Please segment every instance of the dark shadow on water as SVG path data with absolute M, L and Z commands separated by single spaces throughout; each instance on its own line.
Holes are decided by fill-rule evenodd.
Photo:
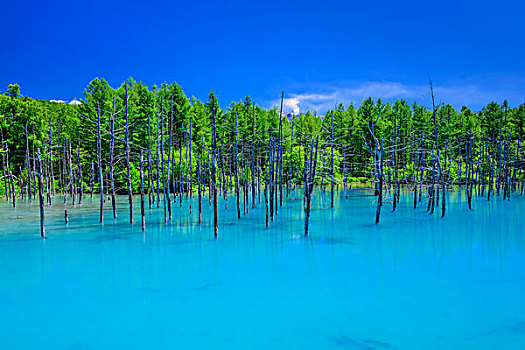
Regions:
M 12 236 L 19 236 L 19 234 L 14 234 L 10 235 L 4 235 L 5 239 L 0 240 L 0 244 L 3 243 L 21 242 L 32 241 L 41 241 L 45 238 L 39 237 L 41 236 L 34 237 L 14 238 L 9 237 Z M 49 239 L 47 236 L 45 239 Z
M 506 328 L 512 332 L 518 334 L 525 334 L 525 320 L 521 319 L 520 320 L 516 320 L 513 324 L 507 325 L 504 327 Z
M 164 246 L 180 246 L 190 244 L 194 242 L 194 240 L 189 239 L 187 240 L 183 240 L 164 242 L 159 242 L 159 244 L 157 245 Z M 206 240 L 199 240 L 199 242 L 211 242 L 216 240 L 214 239 L 210 239 Z
M 94 241 L 97 242 L 103 242 L 121 240 L 128 240 L 132 238 L 130 234 L 122 234 L 120 235 L 110 235 L 98 236 L 94 238 Z
M 208 282 L 201 285 L 191 288 L 192 290 L 197 291 L 205 291 L 216 288 L 220 283 L 218 282 Z
M 513 322 L 514 323 L 501 325 L 485 331 L 475 334 L 470 336 L 464 337 L 464 340 L 468 341 L 483 337 L 488 336 L 502 332 L 509 332 L 514 335 L 518 335 L 521 336 L 525 335 L 525 320 L 521 319 L 518 319 Z
M 308 238 L 313 242 L 317 244 L 324 245 L 354 245 L 355 243 L 353 239 L 347 238 L 324 237 L 323 237 L 317 237 L 313 236 Z
M 94 349 L 94 348 L 89 340 L 83 339 L 85 340 L 80 340 L 73 343 L 65 347 L 65 350 L 89 350 Z
M 338 346 L 351 348 L 355 349 L 366 350 L 391 349 L 396 349 L 391 344 L 384 342 L 379 341 L 372 339 L 353 339 L 348 337 L 344 335 L 334 336 L 328 338 L 333 343 Z

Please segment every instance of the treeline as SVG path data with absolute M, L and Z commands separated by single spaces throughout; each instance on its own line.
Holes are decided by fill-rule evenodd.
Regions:
M 401 183 L 413 183 L 420 159 L 430 165 L 432 144 L 440 143 L 441 159 L 448 158 L 446 173 L 450 185 L 467 178 L 468 144 L 473 141 L 472 154 L 475 163 L 482 160 L 482 147 L 496 150 L 495 158 L 501 163 L 499 156 L 507 146 L 510 157 L 516 160 L 515 169 L 521 169 L 521 153 L 518 146 L 524 132 L 525 104 L 514 106 L 490 102 L 477 113 L 465 106 L 458 111 L 448 104 L 436 104 L 434 108 L 401 100 L 390 103 L 368 98 L 357 106 L 340 104 L 325 112 L 323 117 L 309 111 L 290 118 L 281 113 L 279 106 L 269 109 L 260 108 L 248 95 L 244 100 L 221 106 L 217 97 L 211 92 L 207 101 L 187 97 L 181 87 L 175 83 L 150 87 L 130 79 L 115 90 L 105 80 L 96 78 L 86 87 L 82 101 L 77 105 L 58 103 L 21 97 L 19 87 L 12 84 L 5 95 L 0 95 L 0 118 L 2 153 L 2 178 L 0 189 L 6 197 L 9 191 L 27 192 L 30 185 L 34 191 L 35 153 L 38 148 L 48 163 L 46 171 L 53 174 L 51 193 L 59 190 L 71 193 L 71 186 L 89 192 L 100 189 L 100 176 L 105 190 L 110 187 L 109 176 L 113 172 L 115 193 L 129 193 L 128 184 L 136 194 L 140 186 L 140 152 L 151 153 L 150 164 L 145 165 L 145 176 L 154 188 L 164 162 L 170 162 L 167 186 L 172 191 L 179 180 L 187 187 L 197 181 L 197 157 L 207 158 L 212 146 L 212 106 L 215 111 L 219 176 L 228 179 L 235 171 L 235 161 L 250 167 L 253 157 L 254 167 L 264 168 L 268 162 L 269 139 L 281 141 L 284 174 L 291 181 L 303 180 L 305 139 L 319 136 L 319 154 L 315 181 L 329 183 L 333 153 L 334 181 L 338 183 L 357 181 L 377 181 L 374 153 L 369 150 L 375 139 L 384 139 L 385 176 L 391 176 L 394 163 Z M 97 146 L 97 127 L 100 118 L 100 151 Z M 101 177 L 98 170 L 98 150 L 100 153 Z M 74 184 L 69 178 L 80 179 Z

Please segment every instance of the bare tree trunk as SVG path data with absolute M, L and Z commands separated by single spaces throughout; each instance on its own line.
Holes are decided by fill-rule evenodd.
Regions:
M 275 157 L 273 138 L 271 129 L 270 127 L 269 138 L 269 144 L 270 142 L 269 149 L 269 188 L 270 210 L 270 218 L 273 223 L 274 207 L 274 190 L 275 188 L 274 183 L 275 185 L 274 177 L 275 179 L 274 172 L 274 155 Z
M 471 203 L 472 191 L 471 172 L 472 174 L 472 136 L 471 134 L 469 138 L 468 157 L 467 178 L 467 183 L 466 188 L 468 204 L 469 209 L 472 209 Z
M 172 152 L 173 144 L 173 106 L 174 104 L 173 99 L 173 95 L 172 93 L 171 104 L 170 119 L 169 142 L 168 158 L 167 165 L 167 175 L 166 173 L 167 181 L 167 201 L 168 215 L 170 222 L 172 219 L 171 200 L 170 196 L 171 184 L 170 186 L 171 180 L 170 173 Z
M 45 171 L 44 169 L 46 184 L 46 190 L 47 194 L 46 198 L 47 198 L 48 205 L 50 205 L 52 204 L 51 197 L 51 191 L 49 175 L 49 160 L 45 154 L 47 153 L 45 149 L 44 150 L 44 160 L 48 160 L 45 163 Z M 20 190 L 22 194 L 23 192 L 22 187 L 22 183 L 20 186 Z
M 487 195 L 488 200 L 490 200 L 492 189 L 493 184 L 494 164 L 494 159 L 495 155 L 494 154 L 495 146 L 494 135 L 492 135 L 492 149 L 487 152 L 489 164 L 488 185 L 488 197 Z
M 72 200 L 72 204 L 75 205 L 75 189 L 74 182 L 72 165 L 71 154 L 71 138 L 69 134 L 68 137 L 68 141 L 67 158 L 69 171 L 70 189 L 71 196 Z
M 218 231 L 217 208 L 217 199 L 216 176 L 216 132 L 215 109 L 215 99 L 213 96 L 212 101 L 212 147 L 213 153 L 211 177 L 212 177 L 213 204 L 214 208 L 214 236 L 218 238 Z
M 265 203 L 266 221 L 266 227 L 270 226 L 269 225 L 269 221 L 268 204 L 268 181 L 265 181 L 264 192 Z
M 127 178 L 128 196 L 130 215 L 129 213 L 130 223 L 133 223 L 133 202 L 132 191 L 130 171 L 130 154 L 129 135 L 129 131 L 128 108 L 128 101 L 127 82 L 125 85 L 125 119 L 126 123 L 125 128 L 126 159 L 127 173 Z
M 202 207 L 201 203 L 202 201 L 201 186 L 201 153 L 199 153 L 198 156 L 198 171 L 197 169 L 198 175 L 198 199 L 199 217 L 198 221 L 200 225 L 201 222 Z
M 164 221 L 167 222 L 167 190 L 165 174 L 164 157 L 164 141 L 163 137 L 164 133 L 163 128 L 164 121 L 163 120 L 163 100 L 161 96 L 160 117 L 160 144 L 161 162 L 162 182 L 163 186 L 164 202 Z
M 190 194 L 190 198 L 193 198 L 193 173 L 192 154 L 192 121 L 190 117 L 189 134 L 189 151 L 188 149 L 189 155 L 189 176 L 190 188 L 189 192 Z
M 32 194 L 31 179 L 33 175 L 32 174 L 30 158 L 29 149 L 29 143 L 28 138 L 27 125 L 25 126 L 26 142 L 26 168 L 28 176 L 28 198 L 30 203 L 32 200 Z M 3 134 L 2 136 L 2 149 L 3 147 Z M 6 187 L 6 192 L 7 190 L 7 185 Z M 7 191 L 6 193 L 6 198 L 7 196 Z
M 331 129 L 330 133 L 331 143 L 330 142 L 331 150 L 331 170 L 330 174 L 331 180 L 331 208 L 335 207 L 334 206 L 334 161 L 333 144 L 334 140 L 333 129 L 333 112 L 331 112 Z
M 399 187 L 398 164 L 398 147 L 397 142 L 398 138 L 397 119 L 397 106 L 396 104 L 395 111 L 395 118 L 394 123 L 395 121 L 394 130 L 394 180 L 395 184 L 393 200 L 393 211 L 395 211 L 397 207 L 397 203 L 399 202 L 400 189 Z
M 252 208 L 255 208 L 255 156 L 255 125 L 256 121 L 255 116 L 255 103 L 253 103 L 253 107 L 252 108 L 253 112 L 252 131 L 252 159 L 251 163 L 252 175 Z
M 180 207 L 182 207 L 182 203 L 183 183 L 183 179 L 182 162 L 182 158 L 183 140 L 184 124 L 182 124 L 181 131 L 180 141 L 179 158 L 179 193 L 180 203 Z
M 90 182 L 91 194 L 91 199 L 93 198 L 94 188 L 94 163 L 92 159 L 91 164 Z M 97 140 L 97 148 L 98 146 L 98 138 Z
M 160 173 L 159 160 L 160 145 L 159 142 L 159 124 L 157 120 L 157 135 L 156 156 L 156 186 L 157 200 L 156 198 L 157 208 L 161 207 L 160 206 L 160 176 L 159 171 Z
M 15 209 L 16 205 L 16 192 L 14 183 L 13 176 L 9 162 L 9 149 L 6 144 L 6 153 L 5 151 L 6 156 L 7 174 L 9 178 L 9 182 L 11 198 L 12 204 Z
M 189 163 L 188 167 L 189 175 L 189 194 L 190 200 L 189 204 L 190 214 L 192 213 L 192 207 L 191 200 L 193 197 L 193 183 L 192 152 L 192 120 L 190 115 L 189 132 L 189 144 L 188 148 L 189 158 Z
M 309 220 L 311 208 L 311 199 L 315 182 L 315 177 L 317 160 L 318 142 L 318 135 L 315 144 L 315 156 L 314 153 L 314 146 L 313 139 L 311 146 L 309 167 L 308 174 L 308 178 L 306 186 L 307 187 L 306 194 L 307 194 L 306 199 L 305 227 L 305 237 L 309 232 Z
M 376 215 L 375 224 L 379 223 L 382 204 L 383 198 L 383 139 L 381 139 L 380 148 L 378 147 L 376 153 L 377 151 L 377 155 L 376 158 L 379 163 L 377 167 L 378 171 L 379 189 L 378 187 L 379 192 L 378 197 L 376 211 Z
M 115 189 L 114 182 L 114 154 L 115 132 L 115 128 L 114 124 L 115 118 L 115 98 L 113 98 L 113 109 L 110 115 L 110 149 L 109 160 L 110 180 L 111 192 L 112 204 L 113 216 L 115 219 L 117 218 L 116 205 Z
M 152 162 L 151 141 L 151 124 L 150 120 L 151 118 L 149 112 L 148 115 L 148 185 L 149 205 L 149 209 L 152 209 L 152 192 L 153 194 L 153 201 L 154 199 L 154 179 L 152 179 L 153 172 L 152 169 Z M 153 185 L 153 190 L 152 188 Z
M 282 192 L 282 162 L 283 144 L 282 140 L 283 136 L 282 116 L 282 112 L 284 96 L 284 91 L 282 91 L 281 101 L 280 116 L 279 134 L 278 139 L 279 143 L 278 154 L 279 178 L 279 193 L 280 205 L 281 207 L 283 203 Z M 278 210 L 278 209 L 276 204 L 276 215 Z
M 140 150 L 140 180 L 141 184 L 140 187 L 141 207 L 141 223 L 142 231 L 145 231 L 145 213 L 144 192 L 144 183 L 143 162 L 143 152 L 144 151 Z
M 237 116 L 237 112 L 235 115 L 235 190 L 236 194 L 237 210 L 238 219 L 242 218 L 241 217 L 240 212 L 239 186 L 239 182 L 238 165 L 238 133 Z
M 55 193 L 55 181 L 54 176 L 53 159 L 53 155 L 52 150 L 53 146 L 52 141 L 52 137 L 51 118 L 49 128 L 50 128 L 49 133 L 49 156 L 50 170 L 51 182 L 52 194 L 54 197 Z M 83 189 L 83 184 L 82 186 L 82 191 Z
M 502 170 L 501 164 L 502 162 L 502 153 L 503 139 L 502 141 L 503 133 L 502 129 L 503 127 L 503 109 L 501 109 L 500 118 L 500 134 L 499 153 L 498 170 L 497 189 L 497 194 L 499 197 L 500 191 L 501 180 Z
M 222 188 L 222 193 L 224 196 L 225 205 L 225 209 L 227 209 L 227 200 L 226 191 L 227 193 L 226 186 L 225 170 L 224 159 L 224 127 L 223 130 L 221 141 L 221 153 L 220 160 L 221 158 L 220 167 L 221 169 L 220 173 L 222 181 L 221 186 L 220 184 L 219 188 Z
M 289 166 L 289 180 L 290 182 L 293 181 L 293 174 L 292 176 L 293 170 L 293 145 L 294 127 L 294 123 L 295 117 L 294 114 L 292 118 L 291 137 L 290 149 Z M 287 197 L 289 194 L 289 190 L 288 188 Z
M 81 161 L 80 150 L 81 143 L 80 138 L 80 132 L 79 130 L 78 137 L 77 161 L 78 173 L 79 171 L 78 180 L 78 201 L 80 205 L 82 203 L 83 189 L 83 178 Z M 52 167 L 52 162 L 51 164 L 51 169 Z
M 34 122 L 32 122 L 32 148 L 33 170 L 37 169 L 36 168 L 36 163 L 35 165 L 36 160 L 35 153 L 35 137 Z M 37 186 L 35 177 L 33 175 L 32 179 L 33 185 L 33 197 L 36 198 L 36 196 Z
M 97 102 L 97 159 L 99 171 L 100 191 L 100 221 L 102 224 L 103 220 L 103 207 L 104 201 L 103 180 L 102 166 L 101 143 L 101 138 L 100 111 L 100 107 L 98 101 Z
M 41 237 L 44 238 L 46 237 L 45 232 L 45 223 L 44 202 L 43 190 L 42 171 L 42 167 L 40 153 L 38 149 L 37 151 L 38 169 L 38 190 L 39 194 L 40 214 L 40 227 Z

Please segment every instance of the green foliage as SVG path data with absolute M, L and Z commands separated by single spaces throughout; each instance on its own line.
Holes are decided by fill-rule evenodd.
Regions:
M 21 97 L 20 88 L 21 87 L 17 84 L 9 84 L 8 89 L 7 87 L 6 93 L 5 95 L 10 97 L 13 98 L 17 98 Z
M 162 107 L 165 159 L 168 159 L 170 143 L 176 151 L 172 153 L 174 164 L 179 165 L 179 148 L 183 149 L 182 167 L 187 168 L 186 151 L 189 146 L 189 129 L 191 124 L 191 137 L 192 171 L 196 179 L 197 156 L 204 153 L 204 160 L 211 144 L 211 117 L 213 100 L 217 126 L 217 143 L 219 147 L 224 136 L 226 162 L 232 167 L 234 157 L 249 164 L 253 145 L 260 165 L 265 164 L 269 135 L 277 141 L 280 119 L 283 124 L 283 168 L 301 179 L 303 169 L 304 139 L 320 136 L 318 171 L 320 178 L 328 179 L 330 172 L 330 144 L 334 143 L 335 179 L 341 181 L 345 172 L 348 179 L 364 180 L 370 177 L 371 156 L 364 143 L 372 143 L 371 127 L 378 137 L 385 137 L 388 149 L 393 149 L 393 130 L 397 122 L 397 144 L 406 146 L 399 148 L 400 169 L 410 170 L 415 151 L 421 144 L 428 148 L 429 141 L 434 142 L 434 128 L 432 111 L 420 104 L 399 100 L 389 103 L 367 97 L 359 106 L 338 104 L 321 116 L 308 111 L 295 116 L 290 120 L 284 115 L 280 118 L 278 106 L 267 110 L 258 105 L 248 96 L 223 108 L 214 92 L 210 92 L 207 101 L 201 101 L 194 97 L 188 98 L 176 82 L 149 87 L 130 78 L 114 90 L 104 79 L 96 78 L 86 86 L 80 105 L 53 102 L 22 97 L 18 84 L 9 85 L 5 94 L 0 96 L 0 125 L 3 142 L 1 152 L 4 159 L 8 154 L 10 169 L 24 168 L 27 157 L 26 151 L 29 144 L 29 158 L 33 157 L 33 147 L 48 155 L 51 146 L 56 168 L 63 155 L 63 145 L 71 137 L 74 172 L 78 172 L 78 151 L 85 187 L 89 186 L 92 162 L 96 162 L 96 141 L 98 117 L 101 125 L 104 177 L 108 174 L 110 127 L 110 116 L 115 116 L 115 187 L 125 191 L 127 180 L 124 140 L 127 110 L 131 151 L 131 176 L 133 191 L 139 189 L 139 151 L 143 150 L 146 159 L 148 146 L 148 119 L 151 125 L 151 144 L 154 163 L 160 140 L 160 111 Z M 475 145 L 479 146 L 482 136 L 489 143 L 494 138 L 497 145 L 500 129 L 509 134 L 512 151 L 517 152 L 516 142 L 525 136 L 525 104 L 513 108 L 504 103 L 489 102 L 478 114 L 464 105 L 458 112 L 450 105 L 439 105 L 436 111 L 439 144 L 455 144 L 448 149 L 451 157 L 459 151 L 464 158 L 466 135 L 476 135 Z M 448 169 L 451 175 L 458 174 L 457 164 L 452 162 Z M 232 156 L 236 137 L 239 143 L 238 154 Z M 255 115 L 255 140 L 252 139 Z M 333 115 L 333 139 L 330 135 Z M 0 190 L 3 190 L 4 181 L 0 181 Z M 95 170 L 95 182 L 100 181 Z M 235 118 L 238 131 L 235 135 Z M 152 175 L 145 171 L 146 177 Z

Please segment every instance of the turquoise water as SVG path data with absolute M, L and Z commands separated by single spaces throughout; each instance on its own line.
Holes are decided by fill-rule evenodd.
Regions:
M 269 228 L 265 227 L 264 208 L 258 207 L 238 221 L 232 196 L 228 202 L 229 210 L 224 212 L 224 200 L 219 200 L 219 238 L 214 240 L 211 213 L 208 201 L 203 201 L 203 224 L 197 224 L 196 200 L 190 215 L 187 201 L 182 208 L 175 203 L 172 223 L 163 223 L 163 209 L 148 210 L 146 233 L 141 232 L 138 200 L 134 226 L 127 223 L 126 198 L 119 198 L 119 220 L 113 220 L 108 202 L 104 225 L 98 224 L 98 200 L 85 199 L 81 206 L 68 206 L 70 224 L 64 224 L 64 205 L 47 208 L 47 240 L 39 238 L 38 204 L 20 203 L 16 210 L 2 200 L 0 207 L 0 348 L 5 349 L 124 349 L 187 348 L 266 349 L 525 349 L 525 242 L 522 225 L 525 202 L 523 197 L 513 197 L 511 202 L 473 198 L 473 210 L 469 212 L 464 198 L 456 192 L 451 194 L 446 219 L 426 213 L 423 207 L 413 210 L 411 194 L 403 195 L 397 212 L 392 213 L 390 204 L 385 205 L 381 224 L 374 225 L 375 204 L 368 190 L 351 190 L 349 200 L 341 193 L 337 196 L 334 209 L 330 209 L 329 194 L 318 194 L 313 198 L 310 237 L 303 237 L 302 198 L 300 192 L 288 199 Z

